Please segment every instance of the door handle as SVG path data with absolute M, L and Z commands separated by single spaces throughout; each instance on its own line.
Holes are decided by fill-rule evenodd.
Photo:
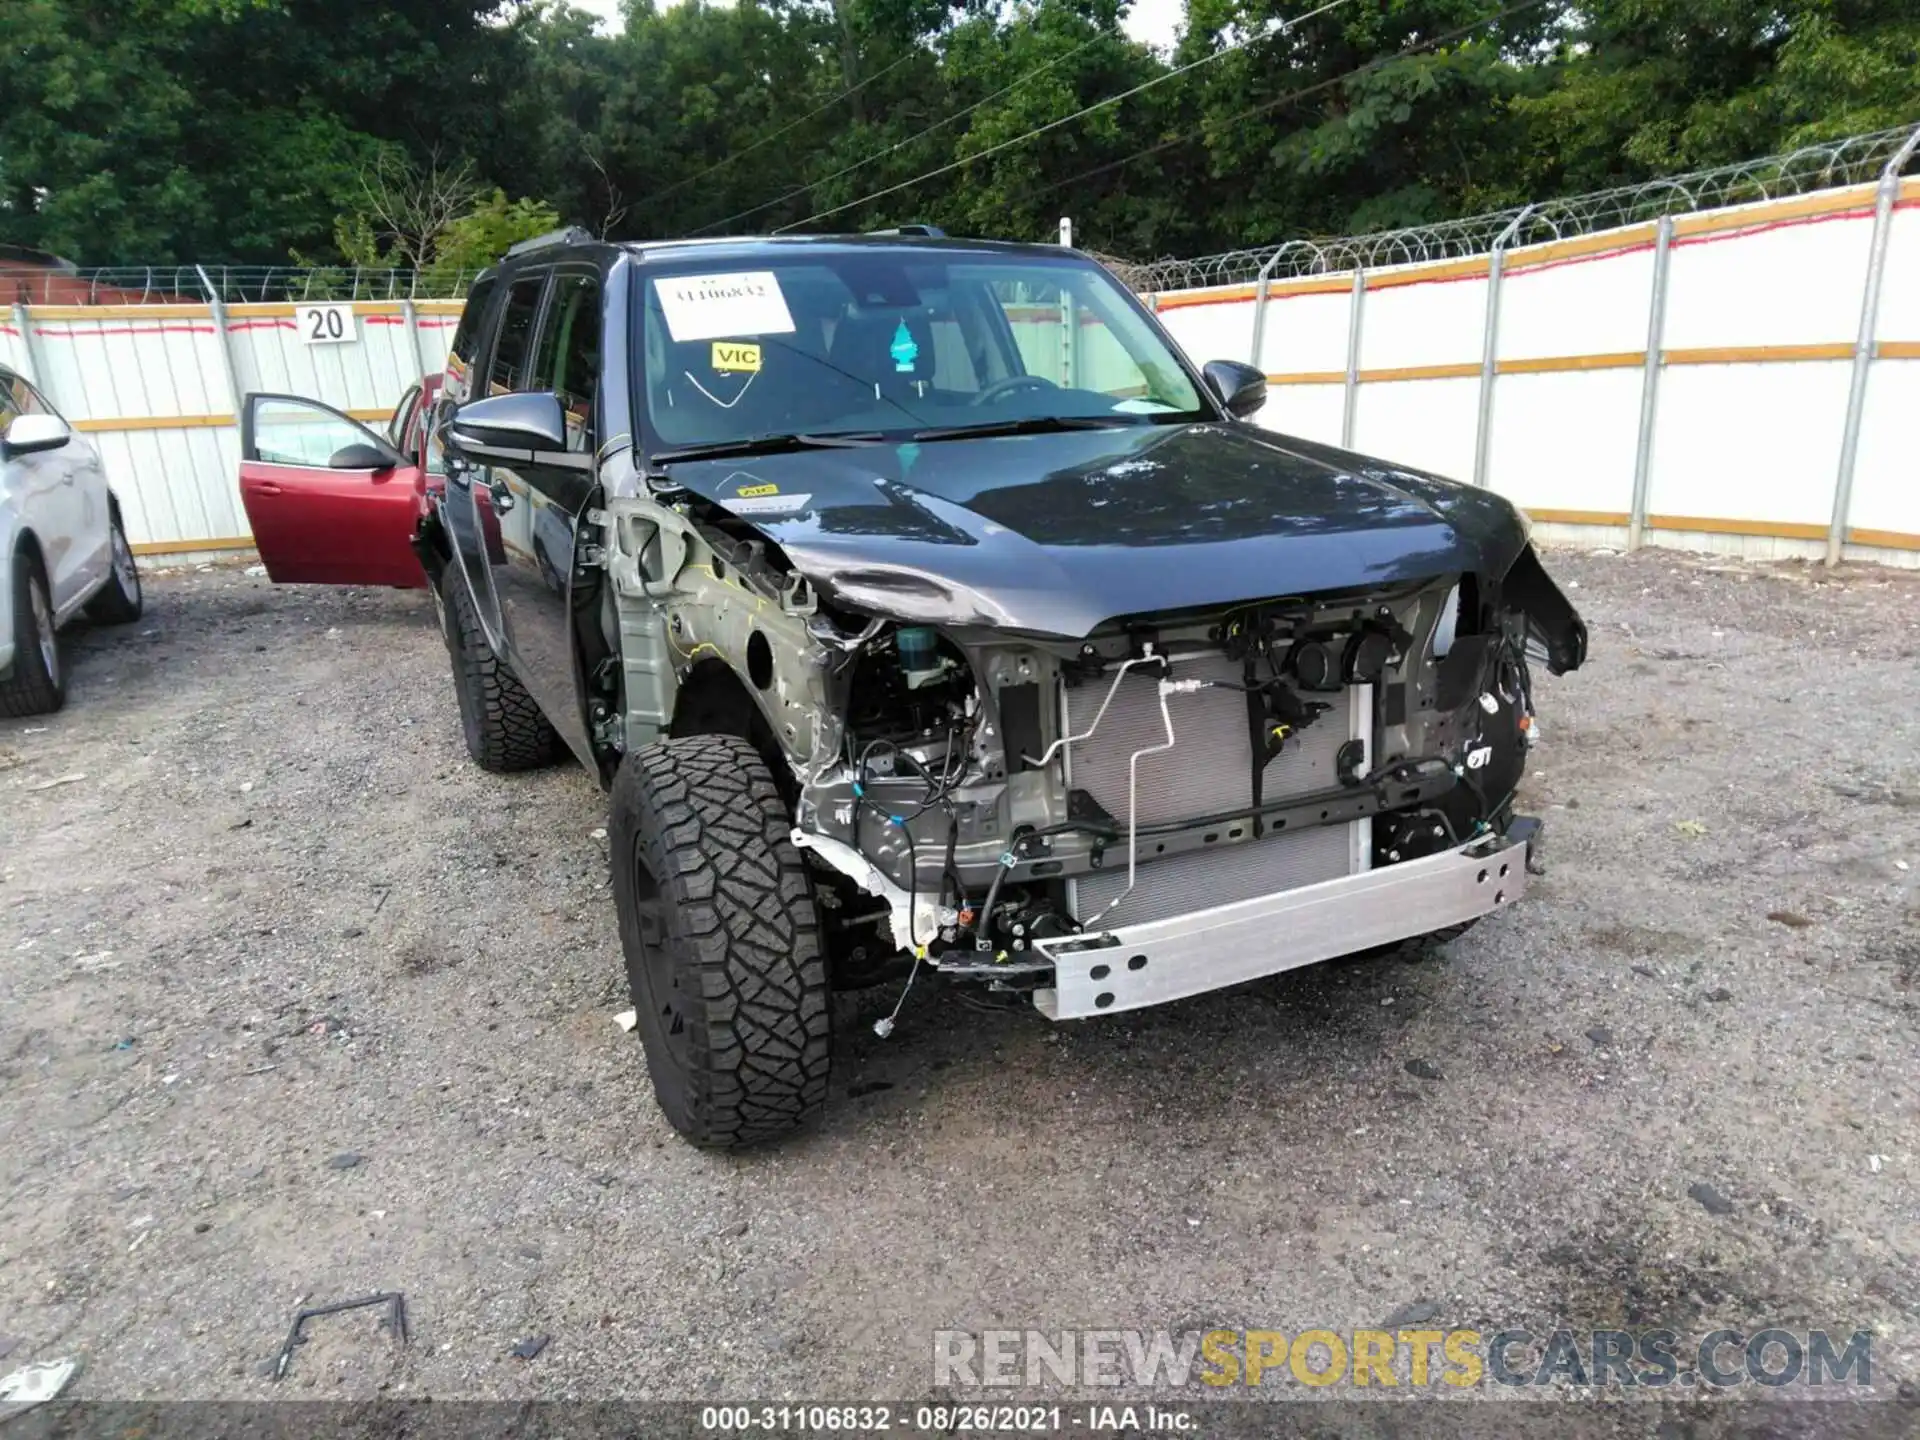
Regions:
M 489 477 L 488 488 L 493 508 L 496 513 L 504 513 L 512 509 L 516 502 L 515 497 L 505 480 Z
M 284 493 L 282 488 L 278 483 L 263 481 L 256 482 L 253 488 L 255 494 L 266 496 L 278 496 Z

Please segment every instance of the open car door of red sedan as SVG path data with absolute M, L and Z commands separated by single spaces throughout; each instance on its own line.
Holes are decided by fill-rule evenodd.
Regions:
M 425 586 L 425 577 L 410 545 L 420 513 L 426 480 L 420 454 L 405 455 L 364 425 L 313 399 L 275 394 L 247 395 L 242 412 L 241 496 L 262 561 L 274 583 L 361 584 L 412 588 Z

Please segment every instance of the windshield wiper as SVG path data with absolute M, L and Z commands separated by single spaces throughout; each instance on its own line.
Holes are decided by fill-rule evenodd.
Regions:
M 851 431 L 845 432 L 801 433 L 771 435 L 739 440 L 714 442 L 680 447 L 655 452 L 646 458 L 654 465 L 664 465 L 682 461 L 744 457 L 789 453 L 815 448 L 850 448 L 877 443 L 883 438 L 879 431 Z
M 934 442 L 954 439 L 979 438 L 1129 427 L 1141 424 L 1144 417 L 1110 415 L 1106 416 L 1039 416 L 967 426 L 943 427 L 914 432 L 913 441 Z

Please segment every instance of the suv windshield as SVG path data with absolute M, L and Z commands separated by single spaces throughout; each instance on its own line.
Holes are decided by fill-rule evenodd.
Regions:
M 664 446 L 726 445 L 777 436 L 1003 429 L 1011 423 L 1147 423 L 1156 419 L 1201 419 L 1211 415 L 1173 353 L 1107 272 L 1084 261 L 979 253 L 941 255 L 877 247 L 850 247 L 844 250 L 782 254 L 748 270 L 737 262 L 650 276 L 643 287 L 646 406 L 654 438 Z

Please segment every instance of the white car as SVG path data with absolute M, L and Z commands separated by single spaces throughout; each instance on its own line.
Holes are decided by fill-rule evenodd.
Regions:
M 83 609 L 97 622 L 120 625 L 140 617 L 143 593 L 116 499 L 110 491 L 99 456 L 23 377 L 0 365 L 0 718 L 54 712 L 65 702 L 65 678 L 57 630 Z

